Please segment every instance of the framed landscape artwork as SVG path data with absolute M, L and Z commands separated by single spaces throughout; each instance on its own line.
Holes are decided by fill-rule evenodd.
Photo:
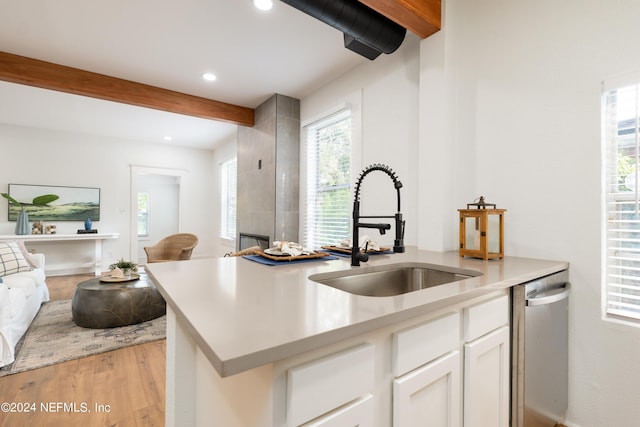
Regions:
M 93 221 L 100 221 L 100 189 L 96 188 L 38 185 L 9 184 L 9 195 L 23 205 L 31 221 L 83 221 L 89 218 Z M 49 194 L 59 195 L 58 199 L 45 206 L 36 206 L 31 203 L 34 198 Z M 9 221 L 16 221 L 21 208 L 9 203 L 8 217 Z

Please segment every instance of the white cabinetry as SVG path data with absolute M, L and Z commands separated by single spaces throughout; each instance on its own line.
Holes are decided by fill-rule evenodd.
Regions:
M 373 426 L 373 396 L 370 394 L 358 399 L 308 423 L 304 424 L 303 427 L 369 427 Z
M 317 426 L 354 426 L 367 427 L 372 425 L 372 409 L 371 392 L 374 387 L 374 346 L 370 344 L 363 344 L 289 369 L 287 375 L 287 426 L 298 426 L 309 421 L 314 420 L 310 425 Z M 321 416 L 322 419 L 313 420 Z
M 484 427 L 488 426 L 503 427 L 509 426 L 509 328 L 505 326 L 464 346 L 465 371 L 464 384 L 464 427 Z
M 454 351 L 435 361 L 402 376 L 394 381 L 393 390 L 393 427 L 405 427 L 425 425 L 427 420 L 430 427 L 451 427 L 460 425 L 461 400 L 460 396 L 460 351 Z
M 509 403 L 509 298 L 506 290 L 467 300 L 407 319 L 396 324 L 330 344 L 326 347 L 297 355 L 224 378 L 220 376 L 168 306 L 167 334 L 172 344 L 167 351 L 168 366 L 173 366 L 173 374 L 168 377 L 168 402 L 176 402 L 167 406 L 167 426 L 210 426 L 213 419 L 214 424 L 229 427 L 356 427 L 408 427 L 428 425 L 432 427 L 508 427 Z
M 392 342 L 393 372 L 396 377 L 393 388 L 393 427 L 417 426 L 429 419 L 429 426 L 442 427 L 495 427 L 507 427 L 509 419 L 509 327 L 509 304 L 508 295 L 469 306 L 436 319 L 394 333 Z M 460 315 L 464 318 L 461 328 Z
M 510 333 L 508 328 L 509 318 L 509 300 L 507 295 L 465 308 L 463 312 L 464 316 L 465 339 L 464 352 L 464 427 L 508 427 L 509 421 L 509 405 L 510 401 L 509 388 L 510 357 L 509 344 Z

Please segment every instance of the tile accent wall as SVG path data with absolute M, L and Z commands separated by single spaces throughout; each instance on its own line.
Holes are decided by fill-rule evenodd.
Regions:
M 240 126 L 238 130 L 238 179 L 237 228 L 238 232 L 268 235 L 272 241 L 277 240 L 298 241 L 299 203 L 299 158 L 300 136 L 300 101 L 294 98 L 276 94 L 255 109 L 255 125 L 251 128 Z

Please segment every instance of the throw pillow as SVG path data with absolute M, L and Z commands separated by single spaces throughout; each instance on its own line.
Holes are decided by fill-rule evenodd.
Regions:
M 37 262 L 36 262 L 27 248 L 26 248 L 23 240 L 0 240 L 0 243 L 16 242 L 20 250 L 20 251 L 25 259 L 33 269 L 39 268 L 38 267 Z
M 20 240 L 16 241 L 21 252 L 26 261 L 29 263 L 32 268 L 37 268 L 37 266 L 32 257 L 31 254 L 25 246 L 24 241 Z
M 16 241 L 11 241 L 7 242 L 0 242 L 0 277 L 25 271 L 31 271 L 31 267 L 24 257 Z

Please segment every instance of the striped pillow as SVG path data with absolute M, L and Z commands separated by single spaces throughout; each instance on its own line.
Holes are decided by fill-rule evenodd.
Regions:
M 0 277 L 25 271 L 31 271 L 31 267 L 24 257 L 16 241 L 7 241 L 3 242 L 0 242 Z

